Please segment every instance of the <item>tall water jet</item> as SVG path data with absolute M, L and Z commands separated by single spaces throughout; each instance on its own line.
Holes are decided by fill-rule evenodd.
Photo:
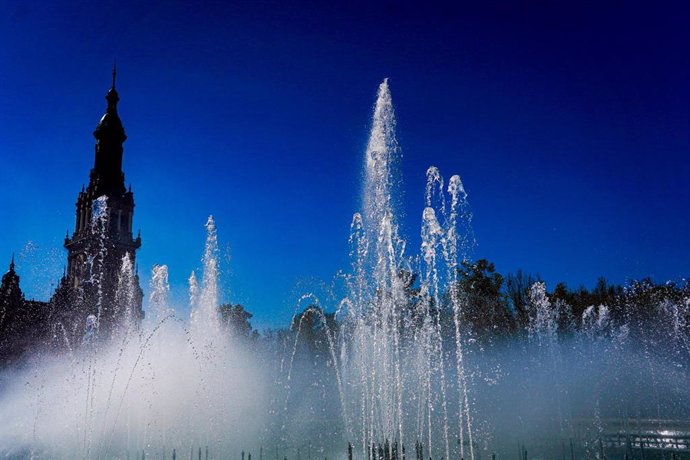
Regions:
M 395 131 L 396 122 L 388 80 L 384 79 L 379 87 L 372 122 L 372 126 L 365 154 L 365 178 L 363 198 L 364 216 L 364 225 L 371 232 L 378 232 L 386 219 L 390 219 L 392 224 L 395 224 L 393 214 L 392 191 L 394 184 L 392 174 L 395 167 L 399 151 Z
M 218 246 L 217 233 L 213 216 L 209 216 L 205 225 L 207 233 L 204 252 L 202 260 L 203 270 L 201 288 L 196 288 L 196 277 L 190 278 L 190 300 L 195 303 L 191 304 L 192 312 L 192 326 L 200 336 L 209 338 L 213 335 L 218 333 L 219 325 L 217 308 L 219 299 L 218 284 L 219 273 L 218 262 L 219 251 Z
M 443 339 L 441 327 L 441 299 L 439 291 L 439 268 L 437 264 L 437 256 L 444 233 L 433 208 L 428 206 L 424 209 L 422 217 L 422 256 L 423 264 L 421 288 L 420 294 L 424 306 L 421 333 L 426 355 L 426 391 L 428 400 L 427 407 L 427 443 L 430 456 L 432 447 L 433 433 L 433 417 L 434 407 L 432 397 L 433 393 L 434 373 L 438 372 L 440 377 L 439 386 L 442 410 L 441 423 L 443 435 L 445 458 L 450 458 L 446 382 Z M 431 197 L 427 196 L 427 203 L 431 203 Z
M 95 326 L 95 339 L 98 340 L 100 333 L 100 324 L 103 313 L 103 285 L 105 273 L 105 260 L 108 250 L 105 244 L 109 222 L 109 216 L 107 196 L 103 195 L 93 201 L 91 222 L 92 232 L 96 237 L 95 243 L 97 246 L 96 257 L 88 261 L 90 268 L 90 278 L 88 282 L 96 286 L 96 310 L 94 328 Z
M 474 245 L 474 238 L 471 225 L 472 214 L 467 199 L 467 194 L 459 176 L 455 175 L 450 178 L 447 189 L 444 189 L 444 181 L 437 167 L 432 166 L 427 169 L 427 180 L 425 200 L 426 207 L 423 212 L 422 223 L 421 271 L 423 275 L 421 286 L 422 296 L 431 307 L 424 311 L 427 327 L 421 329 L 435 345 L 431 356 L 435 356 L 435 364 L 429 367 L 429 382 L 433 375 L 437 375 L 442 413 L 441 424 L 446 457 L 451 456 L 449 441 L 451 429 L 454 425 L 460 457 L 465 458 L 465 447 L 469 447 L 469 458 L 474 458 L 474 441 L 472 422 L 472 408 L 470 402 L 470 382 L 466 368 L 466 360 L 473 333 L 468 324 L 464 324 L 463 316 L 467 301 L 466 294 L 460 287 L 458 275 L 460 264 L 467 261 Z M 449 402 L 452 398 L 446 388 L 447 384 L 454 388 L 457 423 L 453 424 L 449 418 Z M 447 372 L 454 367 L 444 360 L 453 347 L 455 356 L 455 374 L 452 380 L 447 379 Z M 443 331 L 444 318 L 452 317 L 453 331 Z M 429 417 L 429 447 L 431 447 L 431 418 Z M 444 336 L 454 337 L 453 341 L 444 342 Z M 433 411 L 430 404 L 428 411 Z
M 472 421 L 469 393 L 469 380 L 465 369 L 466 353 L 467 348 L 466 337 L 467 327 L 462 324 L 463 304 L 465 300 L 465 293 L 459 289 L 458 270 L 460 262 L 468 260 L 474 245 L 474 240 L 471 224 L 472 215 L 467 199 L 467 195 L 459 175 L 455 175 L 450 178 L 447 191 L 450 196 L 451 200 L 443 251 L 446 264 L 447 276 L 454 328 L 456 384 L 458 403 L 458 436 L 461 458 L 465 458 L 465 435 L 467 434 L 470 458 L 474 460 L 474 447 Z
M 131 257 L 128 253 L 123 256 L 120 271 L 118 275 L 118 281 L 115 298 L 115 316 L 120 318 L 119 323 L 119 334 L 125 334 L 132 330 L 136 325 L 139 318 L 135 318 L 136 312 L 136 298 L 140 293 L 135 282 L 135 275 Z
M 379 87 L 365 159 L 365 173 L 362 204 L 364 212 L 353 215 L 350 238 L 351 274 L 347 279 L 348 295 L 338 306 L 346 310 L 338 342 L 341 347 L 339 365 L 345 384 L 343 413 L 347 426 L 359 426 L 358 441 L 362 454 L 374 455 L 376 447 L 386 445 L 390 455 L 396 445 L 424 443 L 424 456 L 442 456 L 448 459 L 457 448 L 451 441 L 450 403 L 449 384 L 446 362 L 447 348 L 443 338 L 443 317 L 449 288 L 458 326 L 458 344 L 460 340 L 459 297 L 456 293 L 458 251 L 465 253 L 470 244 L 469 232 L 457 229 L 458 222 L 467 216 L 466 195 L 458 176 L 452 177 L 448 192 L 451 196 L 451 213 L 447 214 L 446 199 L 443 180 L 437 168 L 429 168 L 425 208 L 422 217 L 422 245 L 418 268 L 405 255 L 405 240 L 399 236 L 395 209 L 396 163 L 399 153 L 395 132 L 395 118 L 388 81 L 384 80 Z M 458 374 L 455 378 L 460 396 L 458 430 L 467 427 L 470 432 L 469 398 L 461 349 L 458 345 Z M 416 270 L 420 270 L 421 279 L 417 279 Z
M 83 447 L 86 457 L 90 455 L 93 440 L 96 412 L 95 401 L 98 379 L 98 368 L 100 341 L 102 332 L 100 328 L 103 312 L 103 299 L 104 295 L 103 288 L 105 274 L 105 261 L 108 249 L 105 243 L 107 235 L 109 220 L 107 196 L 101 196 L 93 201 L 90 224 L 95 238 L 87 244 L 96 244 L 96 250 L 90 253 L 94 255 L 87 262 L 89 278 L 83 283 L 95 287 L 96 299 L 95 314 L 91 313 L 87 317 L 82 341 L 82 345 L 86 351 L 83 371 L 86 376 L 86 382 L 85 401 L 83 419 Z
M 357 308 L 359 314 L 363 314 L 354 325 L 354 333 L 361 357 L 369 356 L 359 364 L 362 390 L 362 409 L 365 413 L 362 428 L 362 442 L 363 450 L 376 439 L 394 439 L 404 443 L 403 388 L 401 370 L 400 339 L 401 303 L 404 299 L 399 275 L 404 248 L 403 241 L 399 238 L 391 193 L 394 185 L 392 174 L 398 152 L 395 130 L 395 117 L 387 78 L 379 86 L 370 135 L 365 155 L 365 179 L 363 201 L 364 212 L 361 227 L 365 241 L 359 241 L 368 249 L 359 252 L 358 271 L 370 280 L 362 292 L 352 294 L 362 302 Z
M 165 320 L 173 312 L 169 305 L 168 297 L 170 289 L 168 278 L 168 269 L 167 265 L 154 265 L 150 283 L 149 308 L 156 322 L 158 323 Z
M 188 280 L 188 285 L 189 285 L 188 289 L 189 305 L 193 307 L 197 304 L 198 300 L 199 293 L 199 289 L 195 271 L 192 271 Z
M 557 328 L 557 315 L 558 311 L 553 307 L 546 294 L 546 286 L 544 282 L 537 282 L 529 289 L 528 318 L 529 316 L 528 332 L 529 338 L 537 342 L 539 346 L 547 347 L 555 340 Z

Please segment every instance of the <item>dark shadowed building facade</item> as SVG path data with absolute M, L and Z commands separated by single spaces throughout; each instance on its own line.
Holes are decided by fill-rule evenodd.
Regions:
M 80 191 L 77 198 L 75 224 L 72 234 L 66 236 L 64 245 L 67 250 L 67 267 L 50 302 L 26 301 L 19 286 L 19 277 L 15 272 L 13 260 L 0 285 L 0 360 L 7 363 L 42 343 L 52 342 L 56 345 L 75 347 L 82 342 L 88 322 L 96 337 L 108 338 L 125 317 L 137 322 L 143 317 L 142 302 L 143 295 L 136 272 L 130 268 L 136 266 L 136 252 L 141 245 L 141 237 L 133 235 L 134 199 L 132 191 L 125 186 L 125 176 L 122 170 L 123 144 L 127 138 L 117 111 L 119 97 L 115 87 L 115 70 L 113 70 L 113 83 L 106 96 L 107 108 L 93 134 L 96 140 L 94 165 L 90 172 L 88 186 Z M 129 270 L 122 268 L 125 258 L 129 259 L 125 265 Z M 128 295 L 122 295 L 123 289 L 129 290 Z

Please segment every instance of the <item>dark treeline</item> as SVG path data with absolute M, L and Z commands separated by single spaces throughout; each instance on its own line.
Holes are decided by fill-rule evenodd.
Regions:
M 581 286 L 574 288 L 560 282 L 544 293 L 557 336 L 566 336 L 590 328 L 601 313 L 600 305 L 605 307 L 608 324 L 615 326 L 626 325 L 632 337 L 644 331 L 656 331 L 662 333 L 672 323 L 675 334 L 690 337 L 690 284 L 687 280 L 657 284 L 650 279 L 634 280 L 624 286 L 611 284 L 601 277 L 592 289 Z M 458 287 L 454 290 L 460 298 L 462 328 L 480 342 L 526 337 L 534 324 L 537 308 L 532 290 L 535 285 L 542 282 L 540 276 L 519 271 L 504 276 L 496 270 L 494 264 L 483 258 L 474 262 L 463 262 L 458 269 Z M 294 316 L 290 325 L 260 333 L 251 324 L 252 314 L 241 305 L 225 304 L 219 307 L 221 324 L 235 337 L 256 342 L 279 344 L 285 350 L 287 346 L 305 347 L 316 354 L 328 358 L 329 346 L 338 341 L 341 318 L 317 305 L 310 305 Z M 7 364 L 45 341 L 58 340 L 61 336 L 55 325 L 40 330 L 35 326 L 46 322 L 27 315 L 45 311 L 43 303 L 25 300 L 18 285 L 19 279 L 12 269 L 4 276 L 0 292 L 0 362 Z M 418 274 L 402 271 L 399 278 L 406 301 L 400 308 L 408 310 L 406 318 L 412 321 L 422 321 L 424 301 Z M 441 294 L 440 305 L 430 306 L 440 319 L 441 329 L 451 337 L 454 318 L 450 300 L 450 291 Z M 17 312 L 25 314 L 20 319 Z
M 602 276 L 591 290 L 584 286 L 573 288 L 562 282 L 545 291 L 548 304 L 545 308 L 552 311 L 555 331 L 559 336 L 568 335 L 591 327 L 602 306 L 607 310 L 607 321 L 612 325 L 628 325 L 632 334 L 641 328 L 653 328 L 660 318 L 660 308 L 673 308 L 675 325 L 684 334 L 690 333 L 690 284 L 687 280 L 657 284 L 648 278 L 631 281 L 626 286 L 611 284 Z M 484 258 L 473 262 L 463 262 L 459 270 L 457 295 L 461 296 L 461 323 L 480 341 L 527 336 L 537 308 L 532 291 L 536 283 L 543 283 L 540 276 L 519 271 L 504 276 L 496 270 L 494 264 Z M 316 350 L 328 345 L 328 333 L 336 334 L 339 326 L 334 314 L 312 305 L 295 316 L 290 327 L 266 331 L 265 338 L 278 339 L 293 336 L 299 330 L 300 341 Z M 225 305 L 220 308 L 223 323 L 241 337 L 258 339 L 261 335 L 253 329 L 249 321 L 252 315 L 239 305 Z M 423 302 L 418 275 L 401 271 L 400 278 L 411 312 Z M 442 327 L 451 329 L 453 314 L 449 299 L 450 293 L 446 292 L 439 307 Z
M 574 415 L 594 413 L 592 394 L 600 395 L 600 413 L 618 417 L 620 413 L 655 414 L 662 405 L 667 417 L 685 417 L 685 412 L 674 401 L 686 400 L 685 393 L 677 389 L 685 383 L 684 371 L 690 363 L 690 286 L 688 282 L 658 284 L 649 279 L 632 281 L 624 286 L 611 284 L 602 278 L 592 287 L 569 287 L 563 282 L 547 288 L 539 276 L 519 271 L 505 276 L 497 271 L 493 263 L 482 259 L 459 266 L 456 289 L 446 285 L 435 303 L 429 298 L 418 274 L 401 271 L 398 279 L 403 298 L 396 300 L 400 312 L 401 350 L 407 388 L 415 388 L 414 377 L 418 371 L 415 352 L 422 349 L 426 330 L 443 337 L 443 350 L 429 353 L 444 364 L 448 381 L 454 381 L 454 355 L 456 348 L 456 328 L 453 304 L 461 306 L 459 322 L 464 352 L 464 364 L 474 377 L 475 402 L 482 410 L 482 417 L 499 431 L 514 432 L 516 428 L 509 423 L 496 401 L 504 401 L 504 406 L 545 430 L 555 415 L 550 409 L 566 406 Z M 250 325 L 251 315 L 240 305 L 221 306 L 223 322 L 230 334 L 247 340 L 252 350 L 264 350 L 264 357 L 274 357 L 280 388 L 287 388 L 284 417 L 311 421 L 320 427 L 318 420 L 341 420 L 335 389 L 340 385 L 331 369 L 338 369 L 345 374 L 352 370 L 352 358 L 360 356 L 351 313 L 314 305 L 299 309 L 289 326 L 257 333 Z M 365 327 L 356 330 L 359 335 L 369 333 L 366 327 L 378 319 L 376 314 L 364 315 Z M 292 382 L 309 382 L 307 391 L 290 391 Z M 654 398 L 649 398 L 651 387 L 662 380 L 665 385 Z M 371 301 L 374 305 L 385 293 L 377 292 Z M 513 388 L 528 388 L 516 398 Z M 345 429 L 334 422 L 328 429 Z M 459 301 L 454 303 L 450 295 L 457 295 Z M 626 380 L 625 392 L 619 391 Z M 547 387 L 551 397 L 544 396 Z

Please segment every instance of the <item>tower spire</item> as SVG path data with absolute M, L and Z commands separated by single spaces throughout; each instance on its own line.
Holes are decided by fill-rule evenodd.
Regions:
M 114 91 L 115 89 L 116 77 L 116 62 L 114 59 L 113 63 L 112 76 L 112 85 L 111 87 Z
M 15 263 L 15 254 L 13 251 L 12 255 L 10 265 L 9 267 L 10 271 L 14 271 Z
M 107 112 L 113 111 L 111 112 L 116 112 L 117 108 L 117 104 L 119 100 L 119 97 L 115 87 L 117 70 L 116 72 L 116 65 L 114 62 L 112 73 L 112 83 L 111 87 L 106 96 L 106 99 L 108 103 L 107 108 Z
M 117 106 L 119 99 L 118 93 L 115 88 L 117 70 L 114 62 L 112 72 L 112 82 L 106 96 L 107 106 L 105 113 L 100 120 L 94 132 L 94 136 L 97 140 L 96 144 L 95 161 L 89 188 L 94 184 L 98 184 L 99 193 L 109 193 L 113 192 L 124 193 L 125 189 L 124 178 L 122 171 L 122 160 L 123 150 L 122 145 L 127 137 L 117 112 Z

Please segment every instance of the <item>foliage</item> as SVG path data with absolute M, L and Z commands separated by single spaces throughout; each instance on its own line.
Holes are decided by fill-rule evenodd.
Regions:
M 602 277 L 591 290 L 582 286 L 572 290 L 564 283 L 557 283 L 550 292 L 539 276 L 519 271 L 504 277 L 489 260 L 480 259 L 473 262 L 464 260 L 458 269 L 456 288 L 441 293 L 440 305 L 425 304 L 417 273 L 405 270 L 399 273 L 402 300 L 395 299 L 401 311 L 401 329 L 415 330 L 424 324 L 427 306 L 435 319 L 438 312 L 442 335 L 452 338 L 454 333 L 453 312 L 450 295 L 455 295 L 460 309 L 461 327 L 483 345 L 496 338 L 545 336 L 558 338 L 580 333 L 591 335 L 601 326 L 604 311 L 607 333 L 623 328 L 633 338 L 655 337 L 660 341 L 681 337 L 681 342 L 690 344 L 690 282 L 656 284 L 650 279 L 631 281 L 625 286 L 612 284 Z M 218 307 L 221 324 L 233 337 L 253 341 L 258 345 L 274 349 L 283 355 L 298 348 L 307 350 L 310 356 L 332 360 L 330 346 L 338 343 L 341 325 L 333 312 L 328 312 L 318 305 L 311 305 L 294 316 L 289 328 L 269 330 L 260 334 L 251 325 L 252 314 L 239 304 L 224 304 Z M 3 278 L 0 290 L 0 363 L 13 357 L 9 350 L 21 351 L 25 348 L 24 341 L 36 343 L 41 337 L 35 337 L 36 324 L 48 324 L 51 310 L 41 303 L 24 300 L 17 275 L 11 270 Z M 685 346 L 690 355 L 690 345 Z M 413 333 L 408 339 L 415 340 Z
M 508 308 L 506 296 L 502 290 L 503 282 L 503 276 L 495 270 L 494 264 L 483 258 L 473 263 L 463 261 L 459 271 L 459 295 L 461 296 L 462 310 L 461 320 L 472 328 L 473 332 L 480 338 L 485 338 L 495 335 L 507 335 L 514 327 L 514 320 Z
M 232 334 L 236 337 L 247 339 L 258 335 L 258 331 L 253 331 L 250 320 L 253 316 L 252 314 L 245 310 L 243 306 L 239 304 L 234 305 L 230 304 L 224 304 L 219 307 L 219 311 L 222 325 Z
M 523 330 L 528 327 L 529 319 L 528 311 L 529 305 L 529 292 L 531 288 L 536 282 L 541 281 L 540 277 L 529 274 L 525 274 L 520 268 L 516 273 L 507 275 L 505 279 L 505 293 L 510 307 L 514 315 L 518 327 Z
M 605 278 L 600 277 L 595 286 L 591 291 L 581 285 L 577 290 L 569 290 L 566 284 L 561 282 L 557 284 L 552 295 L 554 300 L 561 300 L 569 305 L 575 318 L 581 318 L 588 307 L 593 306 L 605 305 L 612 309 L 615 317 L 620 310 L 619 308 L 623 293 L 623 287 L 615 285 L 610 285 Z
M 290 330 L 297 335 L 300 344 L 320 355 L 327 356 L 330 342 L 339 329 L 335 317 L 335 313 L 326 313 L 320 306 L 311 305 L 301 312 L 295 315 L 293 318 Z

